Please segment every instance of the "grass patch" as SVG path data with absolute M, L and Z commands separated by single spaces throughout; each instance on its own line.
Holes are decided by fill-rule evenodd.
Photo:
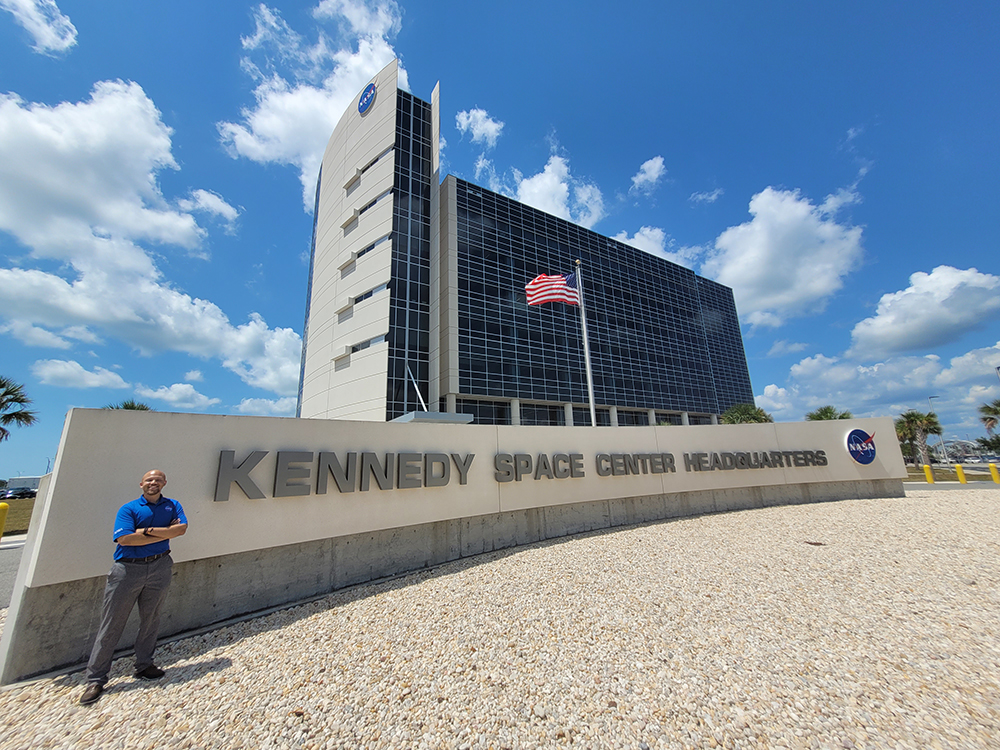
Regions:
M 9 510 L 3 531 L 3 535 L 22 534 L 27 533 L 33 508 L 35 502 L 34 498 L 11 498 L 2 501 L 9 505 Z

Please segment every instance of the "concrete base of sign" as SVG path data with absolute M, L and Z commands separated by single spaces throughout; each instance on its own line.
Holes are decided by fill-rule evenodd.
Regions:
M 361 583 L 483 553 L 594 530 L 718 512 L 848 499 L 904 497 L 901 479 L 870 480 L 783 485 L 695 491 L 550 506 L 401 527 L 177 563 L 161 626 L 161 636 L 178 634 L 247 613 L 287 604 Z M 12 604 L 5 627 L 17 633 L 18 643 L 12 643 L 1 680 L 5 684 L 87 661 L 97 627 L 105 577 L 92 578 L 24 589 L 21 599 Z M 127 647 L 134 641 L 137 619 L 134 613 L 120 645 Z

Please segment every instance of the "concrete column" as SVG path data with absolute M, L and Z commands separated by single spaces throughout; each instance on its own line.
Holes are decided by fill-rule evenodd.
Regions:
M 456 401 L 456 393 L 446 393 L 446 409 L 448 413 L 456 413 L 457 408 Z
M 573 418 L 573 405 L 570 403 L 566 403 L 564 406 L 565 422 L 566 426 L 573 426 L 574 423 Z
M 690 424 L 688 411 L 687 413 L 686 411 L 681 413 L 681 425 L 687 426 Z
M 510 403 L 511 419 L 511 424 L 518 427 L 521 423 L 520 418 L 520 403 L 519 399 L 512 399 Z
M 609 409 L 610 425 L 613 427 L 619 427 L 618 418 L 618 411 L 616 406 L 610 406 Z
M 711 424 L 716 425 L 720 424 L 719 423 L 718 419 L 718 415 L 712 413 L 711 418 Z
M 658 421 L 655 409 L 648 409 L 648 421 L 651 426 L 656 426 Z

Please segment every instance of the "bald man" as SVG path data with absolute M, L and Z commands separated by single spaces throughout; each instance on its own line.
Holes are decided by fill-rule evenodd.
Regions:
M 172 561 L 170 557 L 169 540 L 184 534 L 187 529 L 187 520 L 180 503 L 160 494 L 167 482 L 165 473 L 159 469 L 146 472 L 140 483 L 142 496 L 121 506 L 117 514 L 113 538 L 117 545 L 112 568 L 108 575 L 104 598 L 101 623 L 87 668 L 87 686 L 79 702 L 85 705 L 96 702 L 101 696 L 110 671 L 113 655 L 132 609 L 138 603 L 140 622 L 135 645 L 135 677 L 148 680 L 159 679 L 165 673 L 153 663 L 161 610 L 171 579 Z

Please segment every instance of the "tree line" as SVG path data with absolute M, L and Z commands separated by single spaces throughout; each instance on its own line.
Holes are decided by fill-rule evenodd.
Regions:
M 935 412 L 908 410 L 894 420 L 896 434 L 904 457 L 925 464 L 930 464 L 928 437 L 943 435 L 943 429 Z M 1000 454 L 1000 435 L 994 433 L 1000 425 L 1000 398 L 977 407 L 981 421 L 989 436 L 975 440 L 982 450 Z M 765 423 L 774 421 L 772 415 L 754 404 L 745 403 L 732 406 L 723 413 L 720 420 L 724 424 Z M 825 405 L 804 415 L 807 421 L 851 419 L 853 415 L 849 410 L 841 410 L 832 405 Z

